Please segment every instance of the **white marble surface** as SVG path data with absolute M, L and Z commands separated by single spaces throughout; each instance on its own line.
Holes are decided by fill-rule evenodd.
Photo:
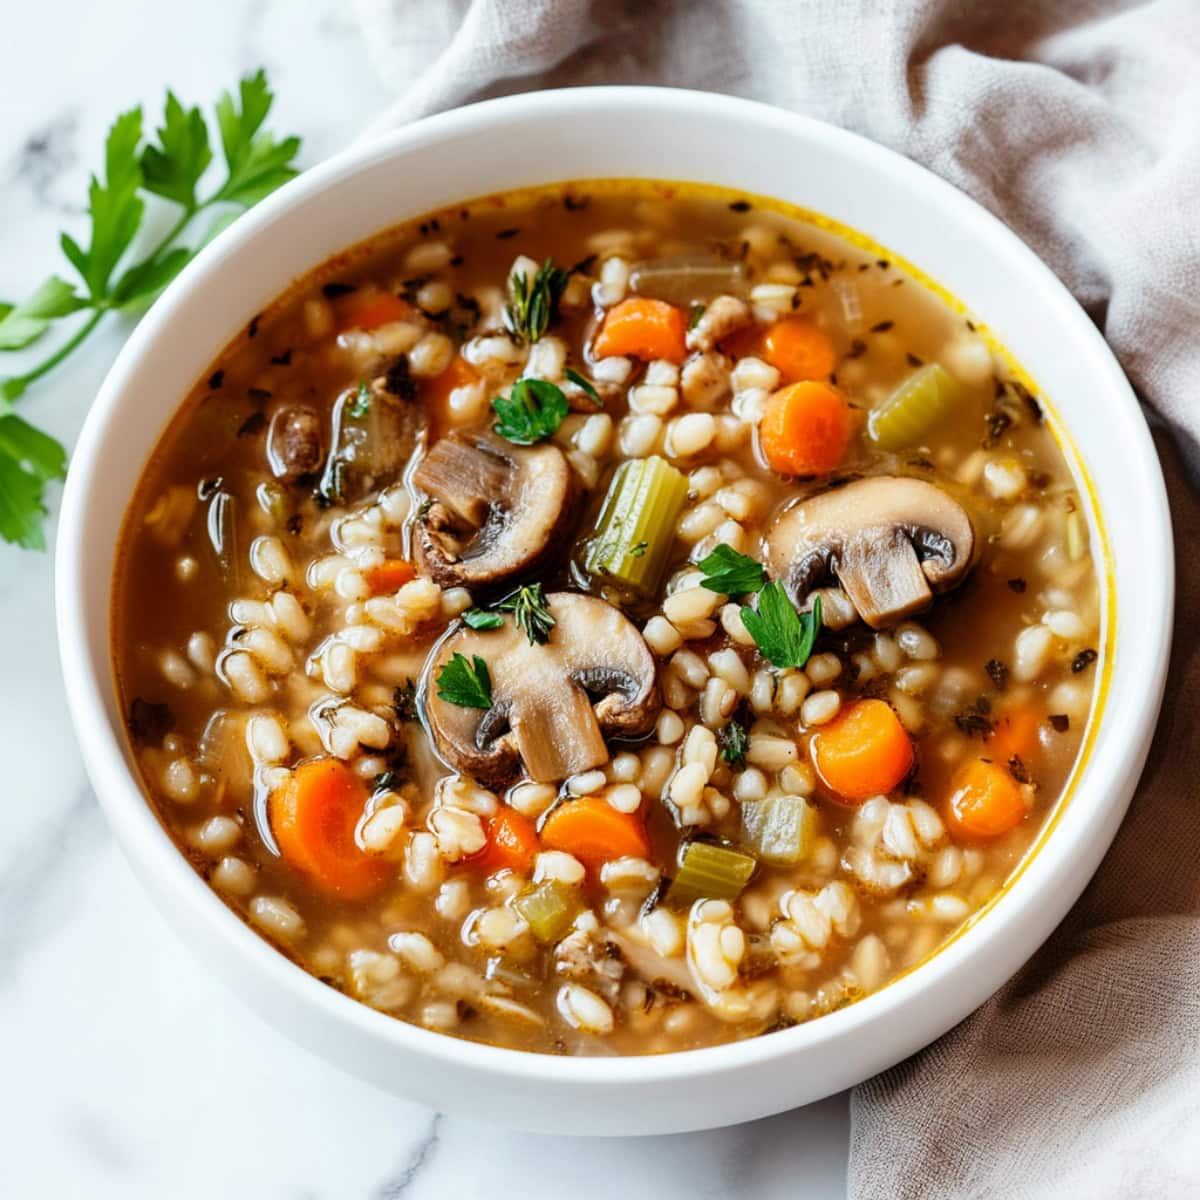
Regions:
M 740 1128 L 686 1136 L 616 1141 L 534 1137 L 445 1117 L 367 1086 L 298 1050 L 251 1014 L 206 972 L 148 904 L 109 835 L 89 789 L 65 714 L 53 629 L 50 558 L 0 545 L 0 620 L 7 637 L 0 682 L 0 755 L 5 777 L 0 822 L 0 1191 L 7 1197 L 377 1197 L 600 1198 L 744 1197 L 762 1200 L 843 1194 L 848 1124 L 845 1097 Z M 155 115 L 167 84 L 189 101 L 207 101 L 249 69 L 265 64 L 279 93 L 275 127 L 305 136 L 304 162 L 314 163 L 351 139 L 387 99 L 370 71 L 354 19 L 340 0 L 208 0 L 203 4 L 163 4 L 157 0 L 66 0 L 32 5 L 9 0 L 0 41 L 0 297 L 18 299 L 55 269 L 59 228 L 77 228 L 87 171 L 95 165 L 106 126 L 118 110 L 140 100 Z M 127 329 L 115 320 L 23 402 L 30 416 L 69 445 Z

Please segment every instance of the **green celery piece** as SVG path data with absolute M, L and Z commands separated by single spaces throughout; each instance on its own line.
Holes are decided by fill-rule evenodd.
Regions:
M 688 493 L 687 477 L 659 456 L 625 462 L 616 471 L 604 500 L 594 534 L 587 547 L 584 564 L 590 575 L 610 578 L 639 593 L 650 596 L 657 591 L 675 536 L 676 525 Z
M 742 820 L 747 839 L 763 861 L 773 865 L 793 865 L 802 861 L 809 852 L 816 834 L 817 816 L 815 809 L 802 797 L 794 795 L 772 795 L 761 800 L 747 801 L 742 804 Z
M 914 445 L 931 429 L 948 415 L 958 401 L 960 390 L 957 381 L 939 363 L 930 363 L 921 367 L 900 384 L 882 404 L 869 415 L 867 435 L 875 446 L 884 451 L 897 451 Z
M 542 943 L 556 942 L 565 934 L 580 907 L 578 899 L 574 892 L 557 880 L 547 879 L 518 897 L 513 905 L 529 926 L 535 938 Z
M 669 904 L 684 906 L 703 898 L 733 900 L 739 895 L 751 878 L 757 866 L 757 860 L 752 854 L 714 843 L 695 841 L 688 844 L 684 850 L 679 869 L 668 889 L 666 898 Z

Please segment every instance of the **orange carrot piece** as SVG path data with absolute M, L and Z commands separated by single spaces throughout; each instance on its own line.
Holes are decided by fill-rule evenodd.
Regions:
M 947 824 L 962 837 L 984 839 L 995 838 L 1011 830 L 1023 820 L 1029 811 L 1025 792 L 1004 766 L 984 759 L 973 759 L 964 764 L 955 775 L 946 807 Z
M 529 875 L 540 847 L 536 826 L 531 819 L 511 808 L 504 808 L 489 822 L 486 847 L 471 862 L 489 874 L 506 868 L 523 875 Z
M 630 356 L 646 360 L 663 359 L 679 365 L 686 355 L 686 317 L 682 310 L 664 301 L 643 297 L 631 297 L 619 303 L 609 310 L 594 343 L 594 351 L 598 357 Z
M 406 559 L 385 559 L 382 563 L 364 572 L 365 580 L 373 595 L 393 593 L 416 576 L 415 567 Z
M 787 381 L 825 380 L 832 374 L 836 365 L 836 354 L 832 339 L 810 320 L 801 316 L 791 316 L 779 320 L 768 329 L 763 339 L 763 357 L 780 371 Z
M 271 794 L 268 801 L 269 824 L 284 861 L 329 895 L 348 900 L 363 899 L 378 891 L 390 873 L 387 864 L 366 854 L 356 842 L 356 829 L 369 797 L 365 783 L 339 759 L 323 757 L 302 764 L 281 787 Z
M 1015 708 L 1000 715 L 995 722 L 994 731 L 986 741 L 988 755 L 998 762 L 1006 763 L 1015 756 L 1027 761 L 1035 752 L 1038 746 L 1038 717 L 1031 709 Z
M 444 371 L 426 382 L 423 391 L 424 399 L 428 405 L 443 416 L 449 416 L 448 412 L 450 395 L 455 389 L 475 383 L 479 377 L 476 371 L 459 354 L 455 354 L 450 363 Z
M 600 797 L 591 796 L 565 802 L 550 813 L 542 826 L 542 843 L 548 848 L 568 852 L 589 868 L 594 869 L 609 861 L 624 857 L 649 857 L 649 845 L 644 824 L 639 815 L 619 812 Z
M 413 306 L 399 297 L 391 294 L 383 293 L 353 307 L 347 318 L 342 324 L 342 328 L 369 331 L 393 322 L 412 319 L 416 315 Z
M 833 471 L 841 462 L 855 428 L 853 413 L 840 391 L 830 384 L 813 381 L 800 381 L 773 393 L 768 399 L 759 428 L 760 445 L 770 467 L 784 475 L 822 475 Z
M 890 792 L 904 779 L 912 766 L 914 755 L 912 743 L 894 711 L 884 700 L 862 699 L 848 706 L 830 723 L 819 728 L 811 742 L 813 761 L 822 781 L 841 800 L 857 804 L 870 797 Z

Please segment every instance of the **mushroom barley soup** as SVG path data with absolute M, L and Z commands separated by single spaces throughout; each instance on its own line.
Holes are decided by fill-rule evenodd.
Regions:
M 198 383 L 148 466 L 127 520 L 116 584 L 117 670 L 132 746 L 156 810 L 192 863 L 229 906 L 308 972 L 372 1007 L 431 1029 L 527 1050 L 576 1054 L 661 1053 L 753 1036 L 809 1020 L 874 991 L 934 953 L 1003 887 L 1053 812 L 1080 752 L 1099 668 L 1101 605 L 1081 497 L 1035 396 L 971 320 L 875 246 L 770 204 L 699 188 L 611 182 L 486 199 L 397 229 L 327 264 L 251 323 Z

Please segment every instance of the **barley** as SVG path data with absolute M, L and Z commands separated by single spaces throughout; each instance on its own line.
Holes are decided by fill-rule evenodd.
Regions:
M 405 849 L 404 864 L 404 872 L 406 880 L 411 888 L 418 893 L 432 892 L 442 880 L 443 871 L 442 860 L 438 851 L 438 844 L 433 834 L 418 830 L 410 835 Z
M 757 357 L 748 356 L 738 360 L 732 372 L 731 381 L 735 392 L 743 392 L 750 389 L 760 389 L 766 392 L 774 391 L 780 381 L 780 374 L 778 370 Z
M 676 676 L 690 687 L 699 690 L 704 684 L 708 677 L 708 669 L 706 663 L 695 653 L 686 649 L 680 649 L 670 659 L 670 669 Z
M 684 367 L 679 381 L 683 400 L 690 408 L 709 411 L 722 401 L 730 393 L 730 379 L 728 363 L 724 356 L 714 352 L 692 357 Z
M 266 896 L 257 896 L 249 902 L 249 913 L 252 921 L 265 932 L 283 940 L 291 942 L 299 940 L 305 932 L 304 920 L 292 905 L 282 898 Z
M 404 258 L 404 270 L 411 275 L 428 274 L 439 270 L 448 265 L 453 255 L 451 247 L 444 241 L 419 242 L 409 249 Z
M 641 767 L 641 761 L 635 753 L 626 751 L 617 755 L 610 761 L 608 774 L 611 780 L 620 783 L 635 783 L 640 775 Z
M 642 414 L 624 418 L 619 425 L 618 438 L 621 451 L 626 458 L 643 458 L 653 453 L 655 446 L 662 434 L 663 424 L 660 417 L 650 414 Z
M 659 716 L 656 727 L 656 736 L 659 743 L 664 746 L 673 746 L 682 738 L 685 728 L 683 720 L 677 714 L 669 709 L 664 709 Z
M 578 797 L 592 795 L 598 792 L 607 783 L 603 772 L 599 770 L 591 770 L 576 775 L 568 779 L 565 785 L 567 791 L 570 795 Z
M 553 880 L 572 886 L 583 883 L 586 872 L 582 863 L 569 853 L 558 851 L 543 851 L 536 856 L 533 877 L 534 881 Z
M 606 790 L 605 799 L 613 808 L 622 813 L 630 814 L 638 811 L 642 803 L 642 794 L 636 785 L 630 784 L 619 784 Z
M 249 704 L 259 704 L 265 701 L 270 693 L 270 687 L 258 664 L 250 654 L 243 652 L 234 652 L 223 656 L 219 663 L 220 669 L 232 691 L 242 701 Z
M 841 695 L 833 690 L 824 690 L 810 694 L 801 707 L 801 718 L 802 724 L 809 727 L 822 725 L 832 720 L 841 709 Z
M 1028 485 L 1027 475 L 1019 461 L 1014 458 L 1008 457 L 1004 459 L 988 461 L 983 470 L 984 487 L 992 498 L 1003 501 L 1012 501 L 1022 494 Z
M 801 707 L 809 693 L 811 685 L 807 672 L 795 670 L 788 672 L 777 678 L 774 699 L 774 709 L 782 715 L 789 716 L 793 714 Z
M 748 763 L 772 772 L 777 772 L 798 760 L 799 754 L 795 742 L 789 738 L 752 733 L 745 759 Z
M 677 528 L 677 535 L 686 542 L 694 543 L 714 532 L 725 518 L 724 510 L 713 501 L 707 501 L 686 511 L 679 521 Z
M 675 914 L 663 907 L 656 907 L 641 919 L 641 928 L 653 949 L 665 958 L 677 957 L 684 951 L 685 935 L 683 924 Z
M 441 969 L 445 963 L 444 957 L 425 934 L 415 931 L 394 933 L 388 939 L 389 948 L 412 970 L 422 974 L 431 974 Z
M 715 736 L 710 729 L 700 726 L 694 726 L 688 734 L 682 753 L 682 763 L 687 764 L 698 763 L 705 769 L 706 779 L 715 769 L 717 757 L 717 746 Z
M 940 647 L 935 638 L 920 626 L 911 622 L 905 622 L 895 630 L 895 640 L 901 652 L 910 659 L 921 661 L 929 661 L 937 659 L 940 655 Z
M 716 422 L 711 414 L 704 412 L 693 412 L 680 417 L 671 422 L 668 427 L 666 444 L 668 454 L 672 457 L 687 458 L 699 453 L 710 445 L 716 435 Z
M 236 820 L 227 816 L 213 816 L 193 831 L 190 839 L 193 845 L 209 856 L 223 855 L 232 850 L 241 838 L 242 829 Z
M 770 711 L 774 703 L 776 687 L 776 681 L 774 676 L 768 669 L 760 668 L 753 676 L 750 693 L 750 700 L 752 708 L 757 712 L 762 713 Z
M 613 1013 L 607 1003 L 592 991 L 572 982 L 560 988 L 557 998 L 557 1007 L 560 1014 L 571 1027 L 589 1033 L 605 1035 L 612 1032 L 615 1024 Z
M 708 664 L 713 673 L 731 687 L 737 695 L 744 696 L 749 694 L 751 684 L 749 672 L 738 653 L 729 647 L 709 655 Z
M 169 762 L 162 774 L 161 787 L 166 796 L 177 803 L 187 804 L 195 799 L 199 790 L 199 782 L 191 763 L 185 758 L 178 758 Z
M 457 878 L 441 884 L 434 902 L 434 908 L 443 919 L 453 922 L 461 921 L 468 911 L 470 902 L 470 886 L 465 879 Z
M 271 765 L 283 762 L 289 757 L 290 749 L 288 738 L 281 720 L 276 716 L 257 712 L 248 719 L 246 727 L 246 745 L 252 759 L 256 765 Z
M 892 674 L 898 669 L 901 663 L 901 650 L 895 639 L 887 633 L 876 633 L 873 642 L 873 656 L 880 671 L 885 674 Z
M 643 630 L 643 638 L 652 651 L 661 657 L 666 657 L 680 648 L 683 640 L 676 629 L 665 617 L 656 615 L 649 620 Z
M 230 856 L 222 859 L 210 874 L 210 881 L 217 889 L 234 895 L 245 896 L 252 892 L 256 883 L 256 875 L 254 869 L 242 859 Z
M 1025 628 L 1017 636 L 1015 642 L 1013 669 L 1013 678 L 1019 682 L 1033 682 L 1045 669 L 1053 649 L 1054 635 L 1051 629 L 1043 625 L 1034 625 Z

